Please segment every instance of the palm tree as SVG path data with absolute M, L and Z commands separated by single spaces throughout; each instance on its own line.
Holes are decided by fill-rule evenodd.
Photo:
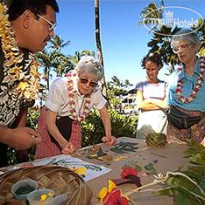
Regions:
M 151 24 L 153 19 L 162 19 L 164 11 L 164 2 L 165 1 L 161 0 L 160 7 L 155 3 L 151 3 L 146 7 L 143 9 L 140 15 L 140 17 L 142 20 L 138 23 L 140 26 L 144 24 L 147 25 Z M 160 22 L 158 21 L 156 21 L 156 24 Z
M 167 75 L 171 74 L 173 72 L 174 68 L 175 65 L 179 63 L 179 61 L 176 54 L 173 53 L 170 43 L 171 39 L 171 36 L 179 30 L 180 29 L 176 27 L 173 29 L 171 28 L 166 26 L 162 26 L 162 27 L 158 29 L 156 27 L 152 39 L 147 43 L 148 47 L 150 47 L 149 53 L 153 53 L 156 52 L 160 54 L 164 63 L 170 66 L 169 67 L 168 71 L 170 72 Z
M 68 58 L 73 64 L 73 65 L 77 64 L 81 57 L 86 55 L 91 56 L 95 56 L 95 52 L 93 50 L 92 52 L 88 50 L 84 50 L 80 51 L 76 51 L 74 55 L 75 56 L 69 55 Z
M 51 69 L 53 66 L 53 60 L 55 57 L 55 53 L 56 55 L 55 51 L 53 51 L 49 53 L 44 49 L 43 51 L 38 53 L 37 56 L 37 57 L 41 64 L 41 67 L 43 67 L 43 80 L 47 81 L 46 82 L 46 90 L 49 90 L 50 81 L 50 77 L 52 77 L 51 70 Z
M 124 82 L 125 89 L 126 88 L 127 88 L 131 86 L 133 86 L 133 83 L 132 85 L 128 79 L 127 78 Z
M 56 73 L 56 75 L 62 77 L 62 75 L 69 72 L 69 71 L 74 69 L 74 65 L 70 59 L 69 56 L 64 55 L 66 54 L 60 53 L 56 53 L 54 58 L 53 60 L 53 64 L 54 70 Z
M 50 48 L 53 50 L 55 50 L 60 53 L 61 53 L 61 49 L 70 44 L 70 41 L 66 41 L 66 42 L 61 38 L 59 37 L 61 36 L 55 35 L 51 40 L 51 44 Z
M 100 36 L 100 24 L 99 7 L 99 0 L 95 0 L 95 28 L 96 40 L 98 55 L 101 63 L 104 68 L 104 64 L 103 55 L 101 43 Z M 101 79 L 102 91 L 103 95 L 107 98 L 108 95 L 107 94 L 106 84 L 105 77 L 104 75 L 102 81 Z
M 111 83 L 115 86 L 119 88 L 123 87 L 122 86 L 122 84 L 120 80 L 117 76 L 113 76 L 112 79 Z
M 205 56 L 205 19 L 200 18 L 198 19 L 198 23 L 197 27 L 195 24 L 192 28 L 192 29 L 197 30 L 198 33 L 200 37 L 201 43 L 200 49 L 198 54 L 201 56 Z
M 53 63 L 54 71 L 56 72 L 57 76 L 62 76 L 65 72 L 66 74 L 69 70 L 73 69 L 73 65 L 72 63 L 66 55 L 62 53 L 62 48 L 70 44 L 70 41 L 66 41 L 66 42 L 61 38 L 57 35 L 55 35 L 54 38 L 51 39 L 50 46 L 49 48 L 56 53 L 53 59 Z
M 172 51 L 170 44 L 171 38 L 172 35 L 179 30 L 177 27 L 173 28 L 169 26 L 163 25 L 160 24 L 159 21 L 155 21 L 156 25 L 152 29 L 153 37 L 148 43 L 148 47 L 150 47 L 149 53 L 157 52 L 158 53 L 162 56 L 162 59 L 165 64 L 169 64 L 170 68 L 169 69 L 169 75 L 174 69 L 174 65 L 178 64 L 178 59 L 176 55 Z M 147 25 L 151 24 L 153 19 L 161 19 L 163 18 L 164 10 L 164 1 L 162 0 L 159 7 L 156 3 L 150 3 L 147 7 L 142 10 L 141 15 L 141 20 L 139 23 L 140 27 L 142 24 Z

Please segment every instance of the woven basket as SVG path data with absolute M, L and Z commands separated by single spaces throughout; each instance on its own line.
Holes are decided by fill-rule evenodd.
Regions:
M 37 167 L 22 168 L 15 170 L 10 171 L 0 176 L 0 204 L 5 204 L 3 203 L 13 198 L 11 191 L 12 186 L 19 180 L 29 178 L 37 181 L 39 188 L 46 188 L 53 189 L 56 195 L 61 194 L 68 194 L 68 200 L 62 204 L 67 205 L 86 205 L 90 203 L 92 196 L 92 191 L 79 175 L 72 171 L 67 168 L 62 167 L 58 166 L 35 166 Z

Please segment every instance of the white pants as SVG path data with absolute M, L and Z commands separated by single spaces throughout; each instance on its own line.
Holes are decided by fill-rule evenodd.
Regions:
M 168 121 L 167 122 L 167 117 L 165 113 L 163 111 L 159 110 L 155 110 L 151 111 L 141 111 L 139 114 L 138 118 L 137 135 L 136 137 L 139 138 L 145 138 L 147 134 L 152 133 L 162 133 L 166 134 Z

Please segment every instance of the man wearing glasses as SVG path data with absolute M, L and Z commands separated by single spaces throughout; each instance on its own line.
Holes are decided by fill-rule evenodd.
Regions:
M 1 21 L 0 28 L 0 39 L 1 43 L 0 56 L 0 125 L 0 166 L 7 166 L 7 158 L 6 154 L 8 145 L 18 150 L 24 150 L 40 142 L 41 138 L 37 132 L 29 128 L 26 128 L 26 121 L 27 109 L 34 104 L 35 98 L 39 88 L 39 76 L 37 71 L 38 65 L 35 59 L 34 54 L 39 51 L 43 50 L 47 43 L 54 35 L 54 28 L 56 24 L 56 12 L 59 12 L 59 8 L 56 0 L 4 0 L 0 5 L 1 9 L 0 10 Z M 4 7 L 6 2 L 8 10 Z

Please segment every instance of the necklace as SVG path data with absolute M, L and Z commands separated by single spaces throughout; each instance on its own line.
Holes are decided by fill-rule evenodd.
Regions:
M 90 110 L 90 106 L 91 100 L 90 102 L 90 97 L 85 97 L 84 100 L 79 108 L 79 112 L 77 113 L 76 109 L 77 105 L 76 103 L 74 91 L 73 84 L 73 80 L 72 78 L 77 75 L 74 73 L 72 74 L 70 73 L 66 75 L 68 79 L 67 83 L 68 87 L 68 91 L 69 105 L 69 109 L 71 116 L 73 120 L 81 122 L 84 121 L 86 116 L 88 116 Z M 80 113 L 81 109 L 83 109 L 82 113 L 81 115 Z M 83 108 L 82 107 L 83 104 Z
M 182 95 L 183 81 L 183 80 L 178 81 L 177 87 L 175 91 L 177 95 L 178 100 L 179 100 L 184 103 L 189 103 L 193 101 L 193 100 L 196 96 L 196 95 L 200 89 L 202 85 L 205 69 L 205 62 L 204 58 L 201 57 L 200 60 L 200 67 L 199 76 L 197 78 L 197 82 L 195 84 L 189 97 L 185 97 Z
M 40 75 L 37 70 L 39 66 L 39 64 L 36 60 L 34 54 L 30 53 L 29 54 L 28 60 L 26 66 L 25 64 L 25 68 L 29 68 L 29 72 L 28 69 L 23 71 L 23 67 L 21 64 L 24 60 L 23 56 L 24 54 L 19 52 L 20 51 L 16 43 L 14 36 L 14 32 L 11 27 L 11 25 L 8 19 L 8 15 L 6 14 L 7 10 L 7 8 L 4 4 L 0 3 L 0 19 L 1 17 L 0 26 L 0 35 L 2 47 L 2 52 L 3 50 L 5 60 L 3 66 L 4 66 L 4 70 L 8 73 L 5 77 L 3 83 L 7 83 L 10 84 L 15 82 L 19 82 L 18 83 L 15 89 L 15 93 L 20 97 L 22 97 L 28 101 L 35 99 L 38 92 L 40 88 L 39 79 L 40 79 Z M 25 74 L 28 73 L 27 75 Z

